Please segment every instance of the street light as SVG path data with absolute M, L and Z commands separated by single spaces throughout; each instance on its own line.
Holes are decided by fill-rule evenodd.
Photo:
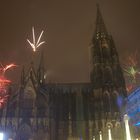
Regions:
M 0 140 L 3 140 L 3 134 L 4 133 L 0 132 Z
M 126 133 L 126 140 L 131 140 L 130 130 L 129 125 L 129 118 L 127 114 L 124 115 L 124 120 Z

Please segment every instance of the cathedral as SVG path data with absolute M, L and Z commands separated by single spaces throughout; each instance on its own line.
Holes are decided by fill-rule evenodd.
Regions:
M 115 45 L 113 38 L 107 31 L 102 15 L 98 6 L 97 7 L 97 13 L 95 30 L 93 34 L 92 40 L 91 53 L 91 60 L 92 66 L 90 76 L 90 83 L 45 83 L 44 73 L 45 75 L 43 52 L 40 59 L 40 63 L 37 70 L 34 68 L 34 64 L 32 61 L 28 70 L 24 68 L 21 73 L 21 82 L 19 87 L 17 91 L 13 93 L 12 88 L 10 91 L 12 96 L 10 96 L 7 103 L 4 108 L 0 110 L 0 132 L 4 132 L 4 140 L 109 140 L 108 131 L 109 129 L 111 131 L 113 140 L 124 140 L 124 127 L 122 121 L 122 115 L 124 103 L 124 99 L 127 95 L 126 92 L 125 83 L 122 70 L 119 61 L 119 57 Z

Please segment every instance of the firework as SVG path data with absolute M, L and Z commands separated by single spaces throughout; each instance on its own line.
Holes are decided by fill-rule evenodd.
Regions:
M 135 51 L 135 52 L 129 55 L 125 61 L 124 66 L 123 64 L 123 69 L 125 73 L 125 77 L 126 81 L 127 85 L 126 83 L 126 88 L 128 92 L 128 93 L 132 91 L 138 84 L 140 73 L 140 71 L 138 63 L 138 58 L 137 51 Z
M 131 66 L 137 66 L 138 63 L 137 58 L 137 51 L 135 51 L 135 53 L 130 55 L 128 58 L 128 64 Z
M 5 68 L 1 63 L 0 74 L 0 107 L 1 109 L 6 102 L 9 96 L 9 93 L 7 92 L 7 88 L 9 84 L 11 81 L 5 78 L 5 72 L 9 69 L 16 66 L 15 64 L 10 64 L 5 66 Z
M 134 51 L 136 52 L 130 55 L 129 56 L 126 61 L 127 62 L 123 64 L 125 64 L 124 67 L 124 71 L 128 77 L 130 77 L 132 80 L 132 82 L 136 82 L 136 80 L 137 76 L 140 74 L 140 72 L 138 68 L 137 53 L 137 51 Z
M 9 95 L 3 95 L 5 96 L 1 96 L 0 99 L 0 108 L 2 108 L 2 107 L 5 103 L 6 102 Z
M 133 91 L 131 90 L 134 88 L 132 84 L 129 85 L 129 83 L 126 87 L 127 92 Z
M 33 52 L 36 52 L 37 48 L 41 46 L 41 45 L 45 43 L 45 41 L 40 42 L 41 39 L 44 31 L 42 30 L 37 40 L 36 42 L 36 40 L 34 28 L 33 26 L 32 29 L 33 42 L 31 42 L 28 38 L 27 41 L 29 43 L 33 50 Z
M 134 67 L 132 66 L 125 68 L 124 70 L 128 76 L 132 79 L 133 82 L 136 82 L 136 77 L 139 73 L 140 75 L 140 71 Z
M 4 75 L 7 70 L 11 68 L 16 66 L 16 65 L 12 63 L 12 64 L 7 65 L 4 67 L 1 63 L 2 68 L 0 68 L 1 72 L 2 70 L 2 75 Z

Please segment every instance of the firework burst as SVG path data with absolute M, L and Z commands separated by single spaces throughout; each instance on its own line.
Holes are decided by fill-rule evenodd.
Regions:
M 37 40 L 36 42 L 36 40 L 34 27 L 32 27 L 32 31 L 33 41 L 32 43 L 28 38 L 27 41 L 32 48 L 34 53 L 35 51 L 36 53 L 37 48 L 41 46 L 41 45 L 45 43 L 45 41 L 40 41 L 42 37 L 44 31 L 42 30 Z
M 128 56 L 126 61 L 125 61 L 123 69 L 125 73 L 127 83 L 126 87 L 128 92 L 129 92 L 135 88 L 138 83 L 138 80 L 137 82 L 139 75 L 140 77 L 140 70 L 138 66 L 137 51 L 134 51 L 136 52 Z
M 128 58 L 128 64 L 131 66 L 137 66 L 138 63 L 137 58 L 137 51 L 135 51 L 135 53 L 130 55 Z
M 136 78 L 138 74 L 139 76 L 140 72 L 137 68 L 133 67 L 135 66 L 129 66 L 131 67 L 124 68 L 124 72 L 125 71 L 127 76 L 129 76 L 132 80 L 132 82 L 136 83 Z
M 6 102 L 9 96 L 9 94 L 7 90 L 7 88 L 9 84 L 11 81 L 5 78 L 5 72 L 9 69 L 16 66 L 15 64 L 10 64 L 5 66 L 5 68 L 1 63 L 0 74 L 0 107 L 1 109 Z

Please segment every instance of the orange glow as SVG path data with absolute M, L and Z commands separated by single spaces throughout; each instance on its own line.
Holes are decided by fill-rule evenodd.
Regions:
M 11 81 L 10 80 L 5 78 L 5 72 L 9 69 L 16 66 L 16 65 L 12 63 L 12 64 L 7 65 L 4 67 L 1 63 L 0 74 L 0 107 L 1 109 L 6 102 L 9 96 L 9 94 L 7 90 L 7 88 L 9 84 Z

